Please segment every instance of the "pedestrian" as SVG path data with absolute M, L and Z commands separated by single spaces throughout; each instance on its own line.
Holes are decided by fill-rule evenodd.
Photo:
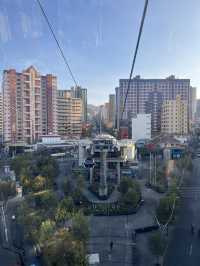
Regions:
M 113 241 L 111 241 L 110 244 L 110 251 L 114 250 L 113 249 Z

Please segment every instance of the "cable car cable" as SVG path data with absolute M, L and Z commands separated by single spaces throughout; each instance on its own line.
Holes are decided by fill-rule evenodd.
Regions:
M 53 28 L 43 7 L 40 1 L 41 0 L 36 0 L 39 6 L 43 16 L 45 19 L 51 33 L 56 43 L 61 56 L 63 58 L 65 65 L 67 69 L 67 72 L 69 72 L 72 79 L 76 87 L 78 86 L 78 84 L 72 71 L 67 59 L 61 46 L 56 36 Z
M 139 47 L 141 37 L 143 30 L 144 23 L 147 11 L 148 3 L 149 0 L 145 0 L 145 3 L 142 17 L 140 25 L 139 32 L 138 36 L 135 50 L 132 64 L 131 69 L 131 70 L 128 82 L 128 87 L 126 93 L 124 102 L 122 111 L 121 120 L 123 120 L 123 114 L 125 110 L 128 94 L 130 89 L 130 85 L 134 69 L 136 60 Z

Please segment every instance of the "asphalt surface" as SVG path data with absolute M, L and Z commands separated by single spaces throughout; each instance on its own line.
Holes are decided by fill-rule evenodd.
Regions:
M 143 198 L 145 201 L 141 207 L 136 214 L 125 216 L 127 215 L 113 216 L 89 216 L 90 234 L 90 239 L 88 245 L 88 254 L 99 253 L 100 262 L 99 266 L 117 266 L 142 265 L 149 266 L 148 262 L 149 257 L 144 256 L 144 241 L 141 241 L 138 236 L 135 245 L 132 236 L 134 229 L 142 227 L 149 226 L 155 224 L 154 213 L 155 207 L 159 198 L 155 198 L 160 196 L 151 190 L 143 186 L 142 189 Z M 110 247 L 111 240 L 113 243 L 113 248 L 111 252 Z M 141 259 L 138 254 L 143 254 Z
M 184 185 L 181 190 L 181 202 L 180 211 L 177 222 L 175 226 L 173 234 L 167 250 L 164 262 L 164 266 L 200 266 L 200 238 L 198 235 L 198 231 L 200 228 L 200 159 L 193 159 L 194 167 L 193 172 Z M 193 224 L 195 231 L 193 236 L 191 230 L 191 224 Z
M 16 265 L 17 262 L 19 262 L 19 258 L 18 257 L 15 253 L 10 250 L 10 243 L 11 239 L 10 238 L 10 234 L 7 216 L 5 210 L 5 204 L 4 206 L 1 202 L 0 213 L 0 265 L 5 266 L 9 266 Z

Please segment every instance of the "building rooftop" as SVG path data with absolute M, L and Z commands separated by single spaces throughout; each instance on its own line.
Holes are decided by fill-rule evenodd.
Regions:
M 96 140 L 103 140 L 107 139 L 112 140 L 110 139 L 114 140 L 115 138 L 112 136 L 108 134 L 100 134 L 96 136 L 95 139 Z

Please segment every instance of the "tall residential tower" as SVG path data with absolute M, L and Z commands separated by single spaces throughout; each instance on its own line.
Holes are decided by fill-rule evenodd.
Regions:
M 128 94 L 124 113 L 122 119 L 125 120 L 134 116 L 139 113 L 146 113 L 146 107 L 149 100 L 152 92 L 156 89 L 157 93 L 161 93 L 162 101 L 171 100 L 176 100 L 176 96 L 180 95 L 181 99 L 187 103 L 187 124 L 189 130 L 190 124 L 191 119 L 192 121 L 193 110 L 191 102 L 192 102 L 191 98 L 193 94 L 191 92 L 192 88 L 190 84 L 190 79 L 177 79 L 173 75 L 165 79 L 143 79 L 138 76 L 131 80 L 129 93 Z M 119 79 L 119 86 L 116 90 L 116 103 L 117 121 L 117 125 L 119 129 L 121 119 L 123 106 L 128 87 L 128 79 Z M 154 99 L 160 101 L 160 96 L 157 95 Z M 153 119 L 156 116 L 152 116 Z M 159 106 L 159 103 L 156 105 Z
M 3 105 L 4 121 L 4 141 L 14 143 L 18 142 L 33 143 L 39 140 L 39 139 L 42 134 L 57 133 L 56 108 L 56 91 L 57 89 L 56 78 L 51 75 L 43 76 L 32 66 L 20 73 L 13 69 L 4 71 L 3 80 L 3 97 L 4 101 Z

